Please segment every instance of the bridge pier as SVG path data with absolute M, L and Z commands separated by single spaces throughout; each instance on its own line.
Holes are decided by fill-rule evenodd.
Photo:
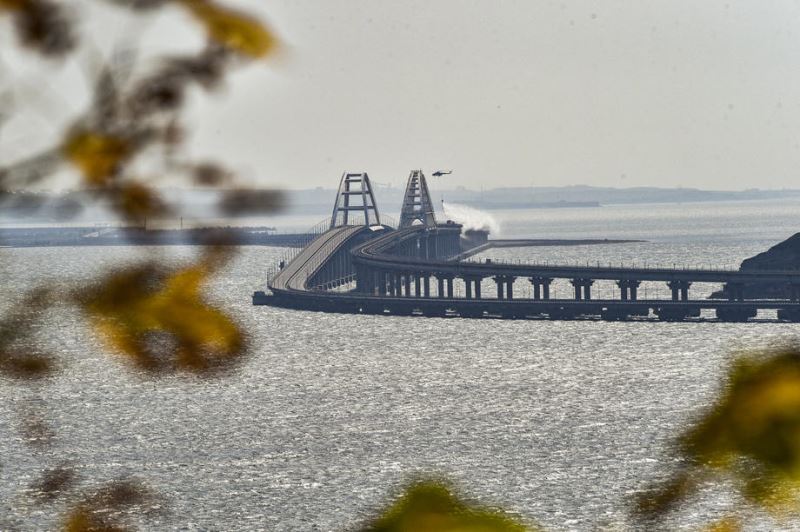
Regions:
M 735 283 L 729 282 L 725 284 L 725 290 L 727 294 L 730 301 L 744 301 L 744 283 Z
M 513 285 L 516 278 L 513 276 L 503 275 L 493 277 L 497 285 L 497 299 L 504 299 L 513 300 Z
M 547 300 L 550 299 L 550 286 L 553 280 L 552 278 L 544 277 L 531 277 L 529 280 L 533 286 L 533 300 L 539 300 L 543 299 Z
M 595 281 L 591 279 L 576 278 L 570 281 L 573 286 L 575 290 L 575 300 L 580 300 L 582 299 L 587 300 L 591 300 L 591 287 Z
M 635 302 L 638 298 L 638 288 L 641 283 L 640 281 L 628 279 L 623 279 L 616 282 L 621 291 L 621 300 L 626 301 L 630 300 Z
M 453 298 L 454 289 L 453 284 L 454 275 L 448 274 L 438 274 L 436 275 L 438 282 L 438 297 L 443 298 Z
M 424 295 L 425 298 L 430 298 L 430 279 L 429 275 L 426 274 L 423 279 L 423 283 Z
M 465 293 L 467 299 L 481 299 L 481 285 L 482 277 L 478 276 L 461 276 L 465 284 Z
M 747 307 L 743 308 L 717 308 L 715 312 L 718 319 L 724 322 L 746 322 L 748 319 L 757 317 L 757 309 L 754 307 Z
M 411 287 L 411 275 L 412 274 L 408 273 L 403 276 L 405 290 L 404 291 L 404 296 L 407 297 L 411 297 L 412 293 L 411 292 L 412 288 Z
M 414 276 L 415 292 L 415 296 L 419 298 L 420 297 L 422 296 L 422 291 L 420 274 L 415 272 Z
M 688 291 L 692 283 L 690 281 L 675 280 L 671 281 L 668 281 L 667 284 L 671 291 L 672 299 L 674 301 L 686 301 L 689 299 L 688 295 Z
M 382 295 L 391 296 L 392 294 L 392 284 L 393 274 L 388 271 L 383 271 L 381 274 L 383 282 L 382 287 Z

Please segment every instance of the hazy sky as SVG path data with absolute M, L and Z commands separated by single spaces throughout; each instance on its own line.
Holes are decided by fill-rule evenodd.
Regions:
M 746 1 L 648 0 L 608 1 L 331 0 L 227 1 L 259 13 L 282 37 L 286 45 L 282 58 L 238 72 L 223 94 L 210 98 L 194 98 L 189 115 L 193 127 L 192 152 L 225 160 L 254 182 L 294 187 L 335 186 L 342 170 L 367 170 L 374 181 L 402 184 L 411 168 L 455 170 L 448 184 L 472 187 L 585 184 L 619 186 L 687 186 L 719 189 L 800 187 L 800 3 L 795 0 Z M 101 42 L 124 31 L 140 32 L 150 41 L 187 48 L 197 44 L 194 28 L 171 30 L 180 21 L 178 12 L 132 27 L 103 12 L 96 20 L 109 22 L 90 29 Z M 85 90 L 74 73 L 53 73 L 70 106 L 82 106 L 78 93 Z M 0 155 L 8 157 L 16 146 L 31 144 L 25 133 L 9 134 L 11 144 Z

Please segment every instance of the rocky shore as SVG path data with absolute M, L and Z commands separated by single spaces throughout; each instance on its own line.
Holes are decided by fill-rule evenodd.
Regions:
M 800 270 L 800 232 L 788 239 L 755 256 L 745 259 L 740 266 L 740 271 L 779 270 Z M 788 287 L 769 283 L 760 283 L 744 287 L 744 298 L 786 298 L 790 296 Z M 712 293 L 711 298 L 728 298 L 727 294 L 725 289 Z

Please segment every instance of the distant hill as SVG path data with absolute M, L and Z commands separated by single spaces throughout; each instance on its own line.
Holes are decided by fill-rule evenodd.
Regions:
M 740 270 L 745 271 L 772 270 L 800 270 L 800 232 L 786 240 L 757 255 L 746 259 L 741 263 Z M 791 297 L 789 287 L 772 283 L 758 283 L 758 284 L 744 286 L 744 297 L 762 297 L 785 298 Z M 711 298 L 727 298 L 727 292 L 723 289 L 712 294 Z
M 800 233 L 797 233 L 788 239 L 753 257 L 744 260 L 741 264 L 740 269 L 744 271 L 763 270 L 796 270 L 800 269 Z

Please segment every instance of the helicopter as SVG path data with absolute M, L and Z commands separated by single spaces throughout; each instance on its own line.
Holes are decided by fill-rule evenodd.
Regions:
M 452 173 L 452 170 L 444 171 L 439 170 L 431 174 L 432 176 L 437 177 L 442 177 L 443 175 L 447 175 Z

